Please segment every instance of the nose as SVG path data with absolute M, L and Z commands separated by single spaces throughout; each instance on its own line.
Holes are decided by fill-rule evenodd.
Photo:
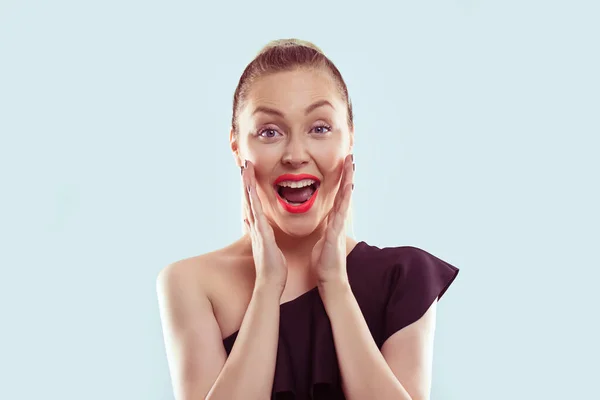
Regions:
M 290 135 L 289 139 L 285 147 L 284 153 L 282 157 L 282 163 L 290 166 L 294 168 L 300 167 L 308 163 L 310 158 L 306 147 L 306 144 L 301 136 L 302 135 Z

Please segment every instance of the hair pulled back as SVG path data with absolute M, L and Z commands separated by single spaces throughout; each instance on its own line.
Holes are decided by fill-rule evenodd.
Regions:
M 350 130 L 353 126 L 353 116 L 352 105 L 345 82 L 337 68 L 329 58 L 325 56 L 321 49 L 312 43 L 297 39 L 278 39 L 270 42 L 260 50 L 256 57 L 247 65 L 240 78 L 234 94 L 231 126 L 235 135 L 239 135 L 239 127 L 237 121 L 239 113 L 244 105 L 253 82 L 262 77 L 269 74 L 303 68 L 310 70 L 325 70 L 331 74 L 342 98 L 347 103 L 347 122 Z

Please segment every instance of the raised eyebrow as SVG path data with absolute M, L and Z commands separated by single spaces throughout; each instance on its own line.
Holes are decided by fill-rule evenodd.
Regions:
M 280 111 L 275 109 L 264 106 L 259 106 L 253 111 L 252 116 L 260 112 L 275 115 L 279 117 L 284 118 L 284 114 Z M 317 108 L 324 106 L 328 106 L 335 110 L 335 108 L 329 101 L 325 100 L 321 100 L 312 104 L 305 109 L 305 115 L 309 114 Z

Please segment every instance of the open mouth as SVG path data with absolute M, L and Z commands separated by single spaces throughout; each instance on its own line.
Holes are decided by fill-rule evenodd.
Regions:
M 292 206 L 297 206 L 305 203 L 310 200 L 313 195 L 315 194 L 320 184 L 320 182 L 307 179 L 297 182 L 285 181 L 275 185 L 276 192 L 281 199 Z
M 309 210 L 314 202 L 316 196 L 321 182 L 314 176 L 305 174 L 297 175 L 286 174 L 278 178 L 275 182 L 274 189 L 277 194 L 278 200 L 287 211 L 296 213 L 305 212 Z

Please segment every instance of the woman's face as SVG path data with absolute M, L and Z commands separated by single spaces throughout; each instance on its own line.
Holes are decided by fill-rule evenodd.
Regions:
M 353 135 L 347 124 L 347 107 L 340 95 L 332 77 L 325 71 L 299 70 L 267 75 L 253 83 L 243 108 L 238 115 L 239 138 L 232 137 L 232 149 L 239 165 L 246 159 L 254 164 L 257 183 L 257 191 L 267 218 L 284 232 L 293 236 L 304 236 L 313 232 L 323 220 L 331 209 L 339 187 L 344 157 L 352 151 Z

